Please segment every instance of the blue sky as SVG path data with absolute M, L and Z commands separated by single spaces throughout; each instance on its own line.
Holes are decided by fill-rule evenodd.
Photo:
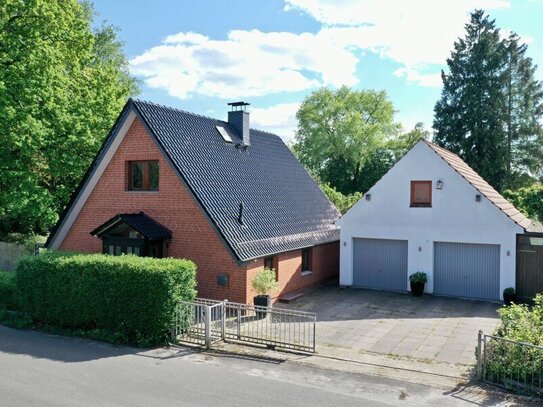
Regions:
M 529 54 L 537 64 L 543 65 L 543 0 L 244 0 L 175 1 L 171 0 L 94 0 L 98 21 L 105 20 L 119 27 L 132 73 L 143 81 L 140 98 L 221 119 L 226 118 L 227 102 L 243 100 L 251 103 L 251 126 L 278 133 L 286 140 L 291 140 L 296 127 L 295 112 L 304 97 L 320 86 L 338 87 L 345 84 L 355 89 L 385 89 L 397 110 L 396 118 L 408 130 L 419 120 L 431 128 L 434 105 L 440 94 L 441 84 L 439 73 L 451 51 L 454 40 L 463 34 L 463 28 L 474 8 L 485 8 L 501 29 L 516 31 L 529 45 Z M 539 68 L 538 75 L 543 80 L 543 68 Z

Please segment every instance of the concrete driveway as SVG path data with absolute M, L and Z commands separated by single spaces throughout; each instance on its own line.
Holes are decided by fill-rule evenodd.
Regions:
M 492 333 L 499 322 L 497 311 L 501 304 L 481 301 L 440 297 L 429 295 L 417 298 L 409 294 L 350 288 L 343 290 L 333 286 L 326 286 L 307 293 L 294 303 L 288 304 L 290 308 L 318 313 L 317 332 L 317 350 L 321 352 L 338 347 L 389 355 L 421 359 L 431 362 L 443 362 L 468 365 L 475 363 L 475 352 L 478 330 L 482 330 L 486 333 Z

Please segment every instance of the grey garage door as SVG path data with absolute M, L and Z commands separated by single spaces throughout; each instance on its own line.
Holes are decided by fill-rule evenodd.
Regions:
M 353 284 L 357 286 L 379 289 L 401 291 L 406 291 L 407 287 L 407 240 L 364 239 L 354 239 L 353 274 Z
M 500 245 L 473 244 L 442 242 L 434 242 L 434 293 L 444 295 L 499 300 L 500 250 Z

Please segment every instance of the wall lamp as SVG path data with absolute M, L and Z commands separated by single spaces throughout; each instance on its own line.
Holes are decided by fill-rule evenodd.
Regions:
M 442 180 L 438 180 L 436 183 L 436 189 L 440 190 L 443 189 L 443 182 Z

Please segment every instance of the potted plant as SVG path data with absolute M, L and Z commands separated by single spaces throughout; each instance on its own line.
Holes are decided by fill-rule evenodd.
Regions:
M 510 287 L 507 288 L 503 290 L 503 297 L 505 305 L 510 305 L 515 302 L 516 302 L 517 298 L 516 293 L 514 288 Z
M 270 294 L 278 289 L 278 282 L 276 281 L 275 272 L 273 269 L 265 268 L 257 273 L 252 281 L 252 287 L 257 294 L 253 300 L 255 306 L 262 307 L 271 307 L 271 298 Z M 267 312 L 257 311 L 257 316 L 262 317 L 266 315 Z
M 427 277 L 426 273 L 422 272 L 415 272 L 409 276 L 410 285 L 411 289 L 412 295 L 415 296 L 419 297 L 423 295 L 425 283 L 427 282 Z

